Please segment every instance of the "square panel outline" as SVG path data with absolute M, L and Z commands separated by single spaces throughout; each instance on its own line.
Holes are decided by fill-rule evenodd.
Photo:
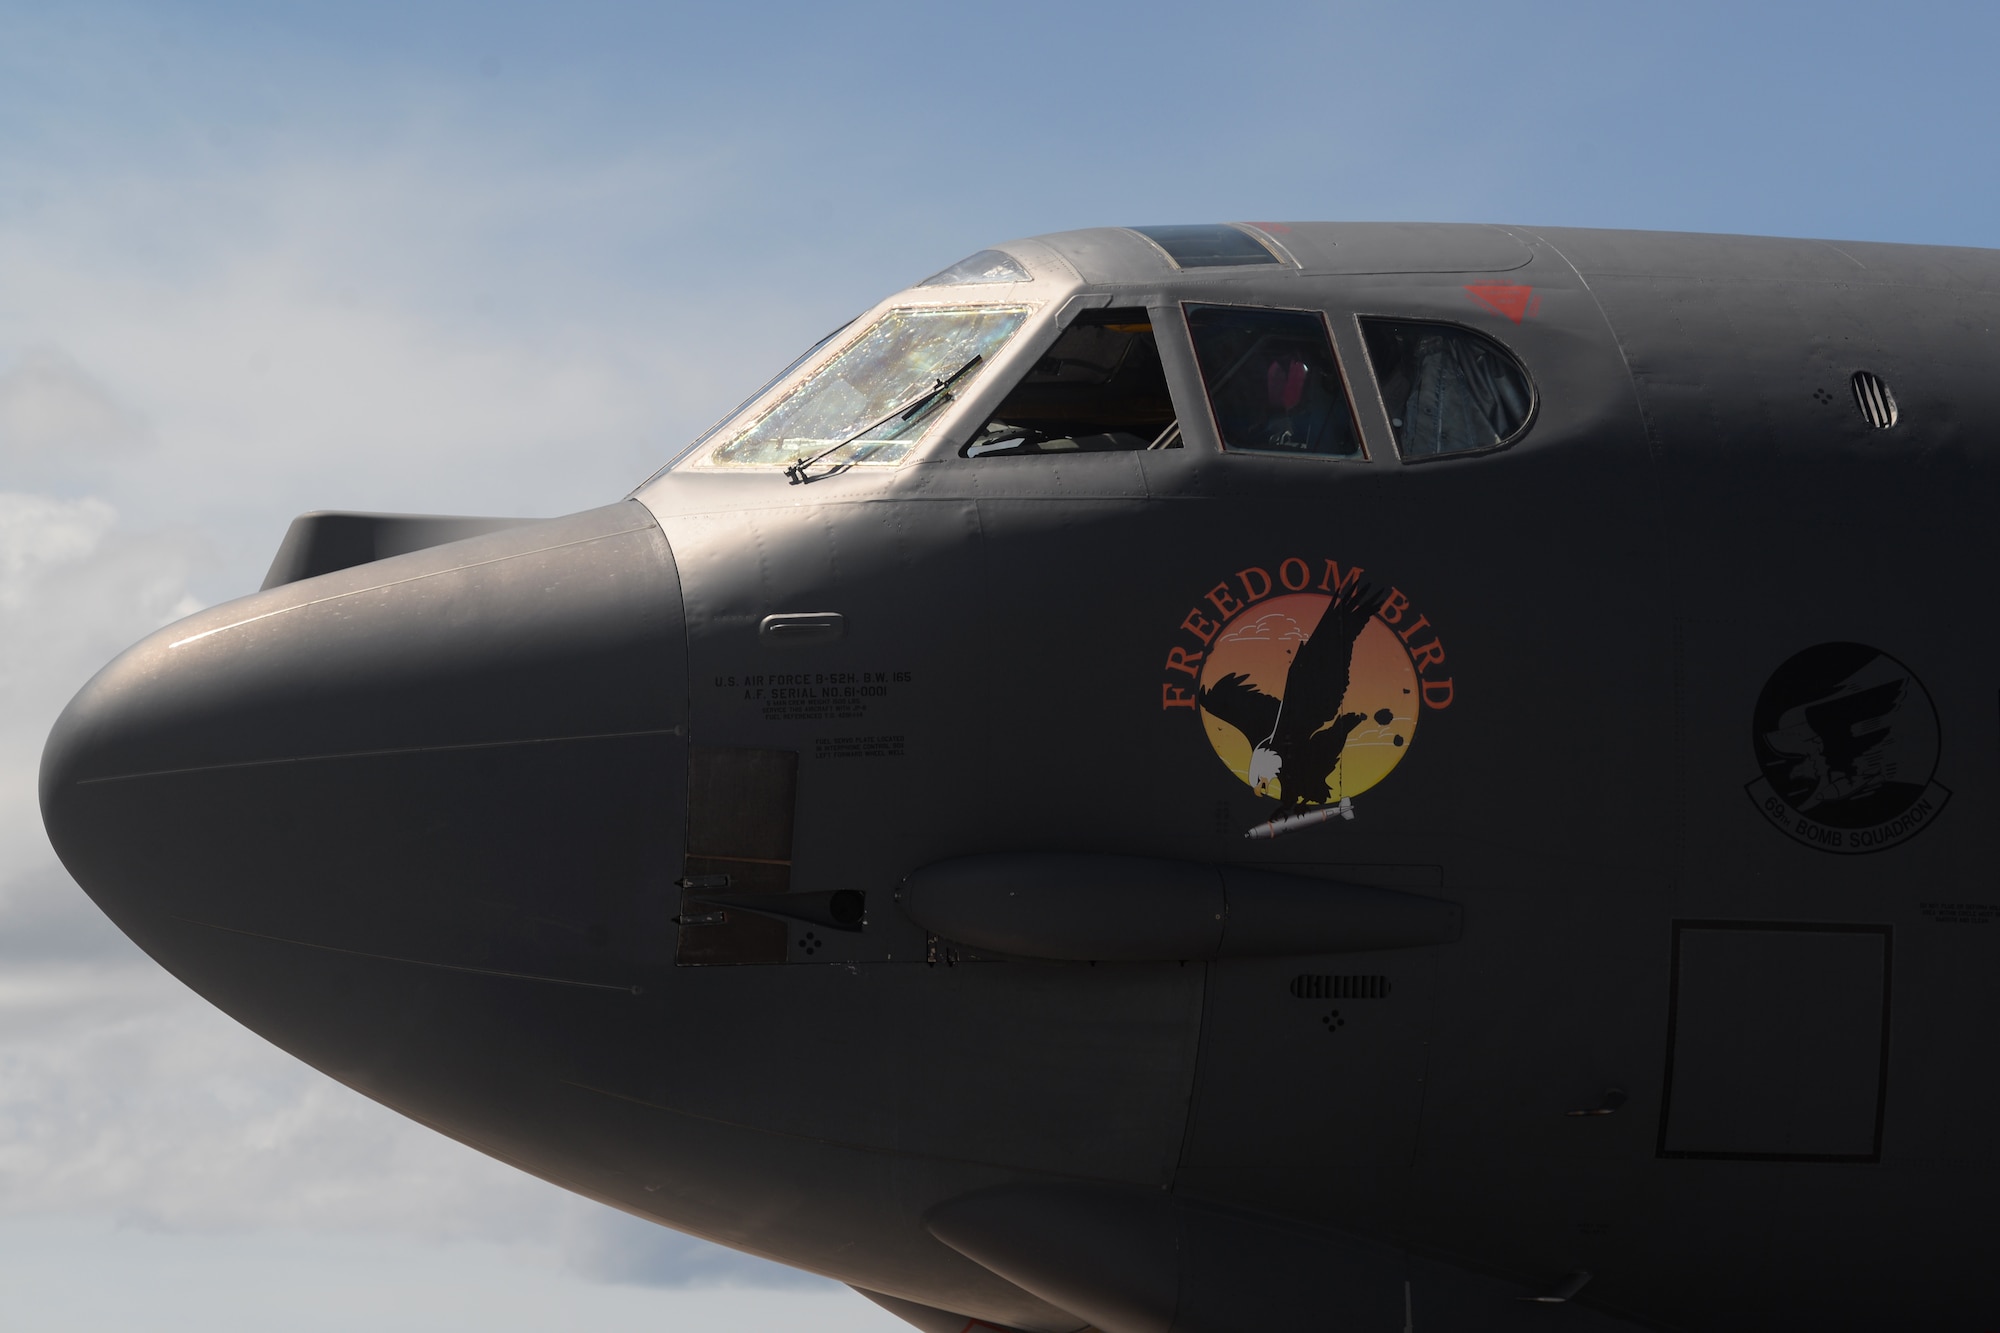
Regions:
M 1893 928 L 1886 924 L 1698 919 L 1673 921 L 1669 967 L 1668 1017 L 1655 1157 L 1659 1159 L 1847 1164 L 1878 1164 L 1880 1160 L 1886 1118 L 1893 988 Z M 1685 932 L 1697 930 L 1730 931 L 1781 931 L 1880 935 L 1882 942 L 1882 1003 L 1880 1049 L 1878 1060 L 1875 1116 L 1871 1150 L 1865 1154 L 1779 1153 L 1671 1150 L 1667 1147 L 1679 1014 L 1682 939 Z

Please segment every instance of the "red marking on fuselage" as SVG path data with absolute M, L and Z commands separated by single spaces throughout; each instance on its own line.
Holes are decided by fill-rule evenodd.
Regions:
M 1274 222 L 1251 222 L 1246 224 L 1268 233 L 1277 234 L 1289 234 L 1292 229 L 1286 224 Z
M 1539 312 L 1540 299 L 1531 286 L 1492 281 L 1466 285 L 1465 289 L 1472 297 L 1517 324 Z

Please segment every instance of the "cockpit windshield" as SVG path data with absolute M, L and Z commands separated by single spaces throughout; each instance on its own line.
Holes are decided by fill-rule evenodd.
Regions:
M 849 439 L 879 417 L 889 416 L 840 451 L 841 463 L 894 463 L 904 458 L 952 396 L 941 392 L 912 413 L 894 416 L 895 407 L 977 358 L 983 359 L 952 386 L 952 394 L 962 393 L 1028 318 L 1029 306 L 911 307 L 890 310 L 764 414 L 711 449 L 702 462 L 707 466 L 762 467 L 797 464 Z

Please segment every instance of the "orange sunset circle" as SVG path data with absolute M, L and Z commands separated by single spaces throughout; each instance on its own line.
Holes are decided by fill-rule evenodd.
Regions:
M 1347 688 L 1338 712 L 1363 715 L 1366 720 L 1352 732 L 1327 780 L 1333 802 L 1360 795 L 1384 779 L 1408 751 L 1413 741 L 1419 707 L 1418 678 L 1408 652 L 1389 626 L 1373 616 L 1354 643 Z M 1263 693 L 1282 700 L 1291 665 L 1299 646 L 1311 637 L 1332 598 L 1319 592 L 1273 596 L 1243 611 L 1220 630 L 1207 656 L 1200 679 L 1204 692 L 1227 675 L 1238 674 Z M 1250 770 L 1253 749 L 1264 737 L 1250 737 L 1202 707 L 1203 727 L 1219 758 L 1239 780 L 1253 786 Z M 1262 794 L 1283 798 L 1282 777 L 1266 784 Z

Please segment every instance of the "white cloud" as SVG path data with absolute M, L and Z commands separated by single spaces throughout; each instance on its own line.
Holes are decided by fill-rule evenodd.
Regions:
M 162 1333 L 216 1333 L 216 1329 L 281 1329 L 296 1333 L 547 1333 L 551 1330 L 619 1328 L 726 1330 L 730 1333 L 854 1333 L 909 1329 L 854 1294 L 831 1286 L 787 1291 L 698 1290 L 667 1293 L 630 1286 L 579 1282 L 560 1270 L 524 1260 L 516 1247 L 471 1241 L 413 1246 L 403 1238 L 272 1232 L 232 1239 L 226 1246 L 206 1237 L 122 1228 L 82 1219 L 0 1219 L 0 1276 L 9 1333 L 103 1333 L 107 1328 Z
M 0 374 L 0 463 L 13 478 L 62 472 L 89 466 L 135 447 L 143 435 L 143 424 L 67 354 L 53 347 L 30 347 Z M 7 529 L 7 516 L 0 514 L 0 534 Z
M 524 1239 L 521 1223 L 548 1188 L 412 1125 L 265 1045 L 148 964 L 122 961 L 36 967 L 0 986 L 0 1029 L 7 1033 L 0 1082 L 0 1212 L 105 1215 L 154 1229 L 214 1232 L 283 1227 L 344 1231 L 381 1229 L 428 1238 Z
M 0 609 L 20 611 L 51 569 L 84 560 L 95 552 L 116 520 L 115 510 L 94 496 L 71 502 L 51 496 L 0 491 Z M 6 385 L 0 380 L 0 412 L 4 412 Z

